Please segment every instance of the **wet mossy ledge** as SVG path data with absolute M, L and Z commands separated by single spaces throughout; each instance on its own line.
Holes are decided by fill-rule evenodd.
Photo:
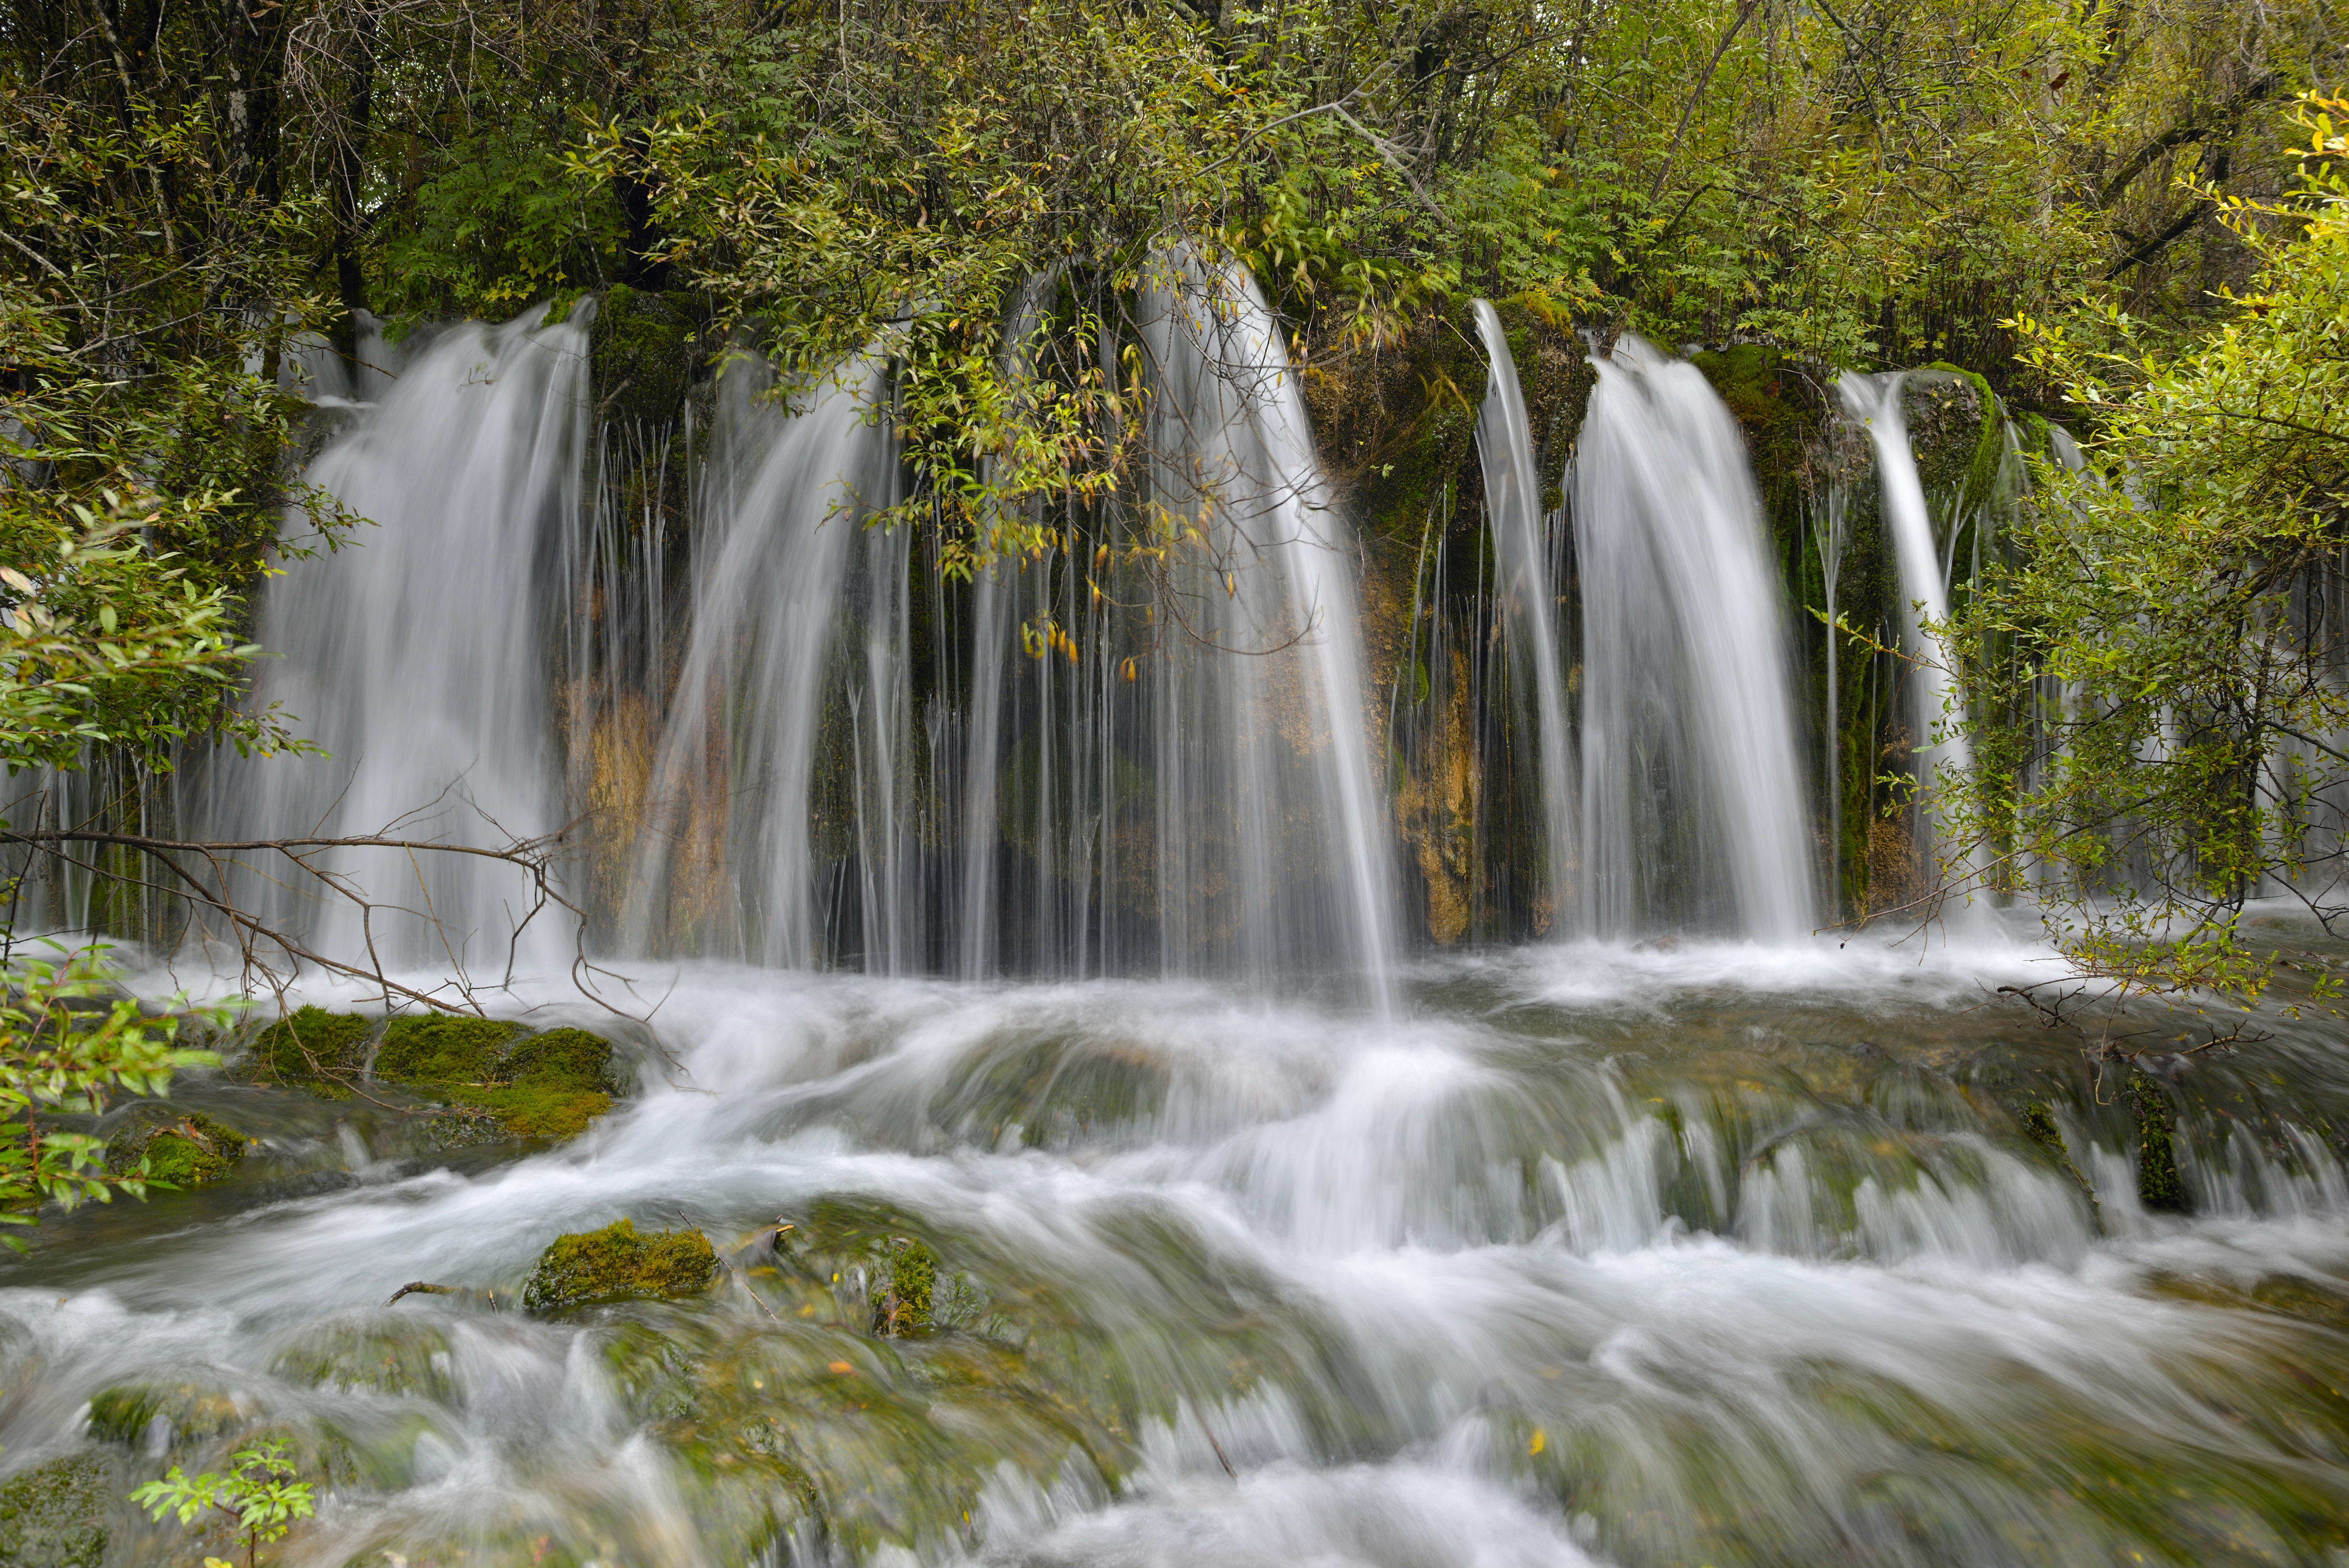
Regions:
M 605 1113 L 626 1086 L 608 1042 L 583 1029 L 568 1027 L 538 1032 L 511 1021 L 439 1015 L 379 1018 L 303 1007 L 261 1032 L 247 1060 L 256 1079 L 336 1099 L 355 1098 L 367 1084 L 390 1085 L 445 1106 L 475 1134 L 533 1140 L 561 1140 L 575 1137 Z

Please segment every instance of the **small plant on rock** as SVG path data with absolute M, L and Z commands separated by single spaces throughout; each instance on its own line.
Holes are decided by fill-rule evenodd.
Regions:
M 227 1475 L 204 1472 L 190 1478 L 175 1464 L 162 1480 L 147 1482 L 130 1493 L 130 1501 L 159 1521 L 173 1511 L 184 1526 L 208 1512 L 225 1513 L 234 1520 L 246 1540 L 245 1568 L 256 1568 L 259 1544 L 285 1538 L 295 1520 L 313 1517 L 315 1502 L 312 1484 L 300 1480 L 286 1438 L 269 1438 L 236 1450 Z M 207 1557 L 204 1568 L 231 1568 L 219 1559 Z

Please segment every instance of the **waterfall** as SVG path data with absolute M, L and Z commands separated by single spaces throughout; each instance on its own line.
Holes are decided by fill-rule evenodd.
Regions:
M 1322 476 L 1281 327 L 1244 268 L 1209 265 L 1185 249 L 1155 257 L 1139 299 L 1143 347 L 1155 375 L 1150 505 L 1172 548 L 1154 612 L 1169 618 L 1150 670 L 1154 707 L 1159 929 L 1164 967 L 1172 973 L 1235 970 L 1265 985 L 1336 965 L 1360 976 L 1377 1003 L 1391 999 L 1394 897 L 1381 790 L 1372 767 L 1355 594 L 1356 543 Z
M 559 757 L 549 700 L 548 564 L 557 537 L 579 525 L 587 395 L 585 314 L 549 327 L 535 312 L 497 329 L 462 325 L 438 335 L 315 461 L 306 476 L 362 521 L 334 552 L 290 560 L 263 601 L 257 640 L 271 652 L 255 684 L 258 702 L 281 702 L 326 757 L 214 758 L 191 784 L 188 812 L 217 838 L 385 835 L 480 846 L 542 836 L 560 826 Z M 527 882 L 509 867 L 477 857 L 343 851 L 320 867 L 385 906 L 367 920 L 352 905 L 260 868 L 245 896 L 331 957 L 460 967 L 480 975 L 514 957 L 524 970 L 564 963 L 571 940 L 551 915 L 527 921 Z M 289 538 L 308 533 L 300 518 L 289 520 Z
M 872 802 L 864 786 L 877 780 L 885 807 L 904 704 L 898 698 L 889 628 L 865 611 L 895 611 L 887 585 L 851 572 L 890 537 L 861 530 L 858 511 L 887 497 L 893 476 L 889 440 L 868 418 L 880 371 L 873 360 L 854 363 L 790 403 L 777 403 L 760 368 L 738 359 L 721 379 L 717 458 L 699 493 L 692 627 L 658 753 L 623 931 L 630 948 L 724 954 L 783 967 L 811 967 L 827 953 L 832 868 L 847 858 L 844 834 L 861 840 L 859 901 L 883 955 L 893 946 L 887 908 L 900 842 L 895 821 L 868 825 L 856 806 Z M 818 797 L 817 782 L 837 780 L 843 753 L 851 802 Z M 852 637 L 856 657 L 839 657 Z
M 1919 784 L 1930 793 L 1938 772 L 1963 774 L 1971 765 L 1971 745 L 1963 732 L 1953 731 L 1939 742 L 1932 738 L 1951 708 L 1953 676 L 1947 653 L 1930 625 L 1945 622 L 1950 610 L 1947 580 L 1909 435 L 1903 396 L 1908 374 L 1897 371 L 1871 376 L 1846 371 L 1837 385 L 1847 413 L 1865 425 L 1876 456 L 1884 522 L 1894 543 L 1904 644 L 1917 661 L 1910 667 L 1916 731 L 1913 751 Z M 1933 835 L 1935 817 L 1930 807 L 1920 817 L 1920 834 Z M 1926 844 L 1929 866 L 1939 865 L 1936 846 Z
M 1474 306 L 1491 375 L 1477 429 L 1489 529 L 1500 578 L 1497 587 L 1518 657 L 1511 691 L 1522 705 L 1524 671 L 1532 672 L 1536 732 L 1551 934 L 1562 933 L 1574 884 L 1578 812 L 1573 738 L 1570 732 L 1556 607 L 1555 566 L 1547 538 L 1530 430 L 1519 379 L 1498 315 L 1488 301 L 1478 299 Z
M 1728 928 L 1755 939 L 1790 940 L 1814 926 L 1814 880 L 1778 588 L 1764 545 L 1764 525 L 1742 439 L 1729 412 L 1698 369 L 1630 337 L 1601 358 L 1574 468 L 1573 504 L 1584 618 L 1582 850 L 1585 929 L 1609 936 L 1678 922 Z
M 957 966 L 964 978 L 978 979 L 995 972 L 1001 955 L 996 916 L 1001 884 L 998 874 L 1000 845 L 999 770 L 1004 753 L 1005 686 L 1011 674 L 1016 567 L 1006 562 L 991 562 L 974 575 L 970 624 L 971 670 L 964 761 L 963 847 Z M 1001 360 L 1006 379 L 1023 386 L 1031 371 L 1032 340 L 1043 321 L 1047 298 L 1061 275 L 1057 266 L 1037 274 L 1020 291 L 1005 327 Z M 1031 907 L 1040 914 L 1050 901 L 1039 898 Z M 1000 465 L 989 458 L 989 476 L 1001 472 Z

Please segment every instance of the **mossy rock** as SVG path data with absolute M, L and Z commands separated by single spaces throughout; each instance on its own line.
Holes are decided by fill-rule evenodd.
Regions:
M 552 1312 L 600 1302 L 680 1298 L 706 1290 L 719 1271 L 714 1251 L 703 1232 L 690 1229 L 644 1234 L 626 1217 L 601 1231 L 561 1235 L 543 1252 L 525 1288 L 523 1305 L 531 1312 Z
M 695 370 L 697 334 L 688 313 L 659 293 L 616 285 L 605 294 L 589 328 L 591 377 L 598 404 L 605 419 L 655 427 L 679 421 Z
M 107 1150 L 107 1168 L 116 1175 L 129 1174 L 144 1158 L 150 1180 L 182 1189 L 210 1185 L 233 1176 L 244 1158 L 253 1142 L 243 1132 L 199 1111 L 174 1116 L 160 1107 L 150 1107 L 110 1138 Z
M 86 1450 L 56 1459 L 0 1483 L 0 1564 L 9 1568 L 102 1568 L 109 1541 L 107 1518 L 119 1487 L 115 1467 L 103 1453 Z
M 620 1085 L 608 1043 L 584 1029 L 564 1028 L 535 1033 L 512 1021 L 433 1014 L 377 1020 L 305 1008 L 264 1031 L 256 1046 L 263 1070 L 276 1079 L 335 1097 L 349 1097 L 352 1083 L 366 1075 L 480 1114 L 438 1140 L 450 1147 L 492 1140 L 471 1135 L 485 1117 L 513 1137 L 559 1139 L 574 1137 L 608 1110 Z
M 371 1068 L 376 1077 L 388 1082 L 420 1087 L 438 1087 L 486 1082 L 496 1076 L 503 1049 L 524 1032 L 523 1026 L 509 1021 L 438 1015 L 397 1017 L 388 1024 Z
M 349 1098 L 352 1093 L 343 1080 L 359 1073 L 381 1020 L 366 1016 L 334 1012 L 305 1005 L 268 1026 L 255 1038 L 254 1054 L 257 1070 L 271 1081 L 298 1086 L 335 1098 Z
M 2146 1073 L 2132 1073 L 2128 1091 L 2136 1124 L 2138 1149 L 2138 1193 L 2144 1207 L 2150 1211 L 2184 1213 L 2191 1210 L 2190 1198 L 2177 1165 L 2170 1123 L 2170 1107 L 2158 1086 Z
M 134 1447 L 142 1445 L 150 1428 L 160 1417 L 166 1425 L 171 1444 L 200 1442 L 241 1428 L 245 1417 L 232 1397 L 218 1390 L 191 1384 L 170 1385 L 139 1383 L 116 1386 L 98 1392 L 90 1401 L 87 1429 L 91 1438 Z

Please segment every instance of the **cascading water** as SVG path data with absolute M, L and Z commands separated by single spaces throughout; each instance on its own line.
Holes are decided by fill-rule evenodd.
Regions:
M 1363 660 L 1352 584 L 1354 540 L 1322 477 L 1282 328 L 1244 269 L 1177 251 L 1156 258 L 1139 301 L 1143 346 L 1156 379 L 1150 503 L 1175 547 L 1156 609 L 1166 618 L 1160 657 L 1153 661 L 1158 904 L 1164 968 L 1172 974 L 1235 969 L 1265 984 L 1339 965 L 1356 972 L 1381 1004 L 1390 995 L 1394 898 L 1361 677 Z
M 547 700 L 554 543 L 578 527 L 588 408 L 586 311 L 560 326 L 540 326 L 538 312 L 497 329 L 463 326 L 440 333 L 314 462 L 307 477 L 362 521 L 340 549 L 289 563 L 263 602 L 258 640 L 273 653 L 256 682 L 256 701 L 282 703 L 325 757 L 212 759 L 198 774 L 185 814 L 211 836 L 231 840 L 377 835 L 483 846 L 536 838 L 561 826 L 559 753 Z M 320 867 L 382 906 L 370 918 L 347 900 L 285 882 L 264 867 L 245 889 L 254 907 L 334 955 L 375 952 L 385 963 L 455 965 L 482 976 L 514 960 L 524 971 L 564 964 L 572 940 L 550 918 L 530 919 L 530 888 L 521 872 L 483 857 L 368 849 L 337 852 Z
M 1606 937 L 1688 924 L 1783 941 L 1814 927 L 1814 877 L 1778 591 L 1765 555 L 1760 507 L 1735 422 L 1699 370 L 1630 337 L 1595 362 L 1599 371 L 1576 457 L 1572 492 L 1584 626 L 1582 844 L 1584 929 Z
M 1920 954 L 1873 941 L 1541 946 L 1427 956 L 1392 1012 L 1293 980 L 1382 973 L 1392 932 L 1355 644 L 1351 537 L 1330 509 L 1274 321 L 1243 278 L 1178 256 L 1143 299 L 1164 567 L 1114 562 L 1102 519 L 1063 513 L 1050 550 L 959 598 L 904 535 L 860 526 L 896 482 L 870 365 L 774 406 L 751 374 L 721 388 L 676 681 L 636 860 L 644 945 L 802 968 L 615 960 L 651 1016 L 623 1024 L 544 978 L 492 1005 L 613 1035 L 625 1093 L 579 1137 L 475 1146 L 530 1090 L 454 1081 L 436 1106 L 370 1044 L 357 1096 L 280 1083 L 274 1046 L 98 1129 L 185 1139 L 213 1116 L 247 1139 L 235 1175 L 42 1220 L 30 1256 L 0 1254 L 0 1562 L 158 1567 L 233 1548 L 126 1501 L 167 1467 L 221 1471 L 245 1442 L 280 1438 L 320 1506 L 280 1548 L 289 1563 L 488 1568 L 546 1562 L 809 1568 L 975 1564 L 1606 1568 L 2327 1563 L 2349 1509 L 2347 1176 L 2349 1065 L 2297 970 L 2257 1052 L 2090 1079 L 2074 1042 L 1983 996 L 2057 972 L 2022 945 Z M 1602 367 L 1572 486 L 1588 608 L 1584 820 L 1659 838 L 1583 841 L 1583 858 L 1641 892 L 1609 934 L 1681 916 L 1747 935 L 1808 893 L 1777 617 L 1733 432 L 1692 371 L 1631 343 Z M 340 648 L 382 631 L 343 574 L 379 549 L 373 584 L 442 639 L 544 617 L 538 600 L 639 596 L 639 609 L 564 623 L 565 701 L 608 715 L 670 691 L 651 525 L 579 535 L 564 485 L 527 475 L 581 461 L 546 331 L 447 334 L 319 466 L 381 521 L 346 558 L 294 564 L 273 630 L 299 634 L 316 707 L 355 736 L 333 777 L 379 769 L 385 733 L 480 776 L 490 713 L 429 649 Z M 543 1249 L 620 1219 L 703 1231 L 724 1265 L 690 1296 L 517 1310 Z M 1491 637 L 1477 536 L 1432 503 L 1416 580 Z M 1128 978 L 1030 985 L 804 971 L 833 963 Z M 497 763 L 554 799 L 549 714 L 532 710 Z M 381 999 L 312 974 L 287 1002 L 378 1007 Z M 2132 1001 L 2130 1030 L 2174 1033 L 2185 1012 Z M 518 658 L 498 672 L 526 694 L 551 672 Z
M 1574 893 L 1578 820 L 1574 740 L 1569 727 L 1562 650 L 1557 622 L 1557 567 L 1547 535 L 1530 427 L 1515 362 L 1498 315 L 1488 300 L 1475 302 L 1475 319 L 1491 369 L 1477 432 L 1485 485 L 1486 514 L 1501 579 L 1498 586 L 1517 657 L 1513 690 L 1522 709 L 1526 673 L 1531 677 L 1534 721 L 1553 934 L 1563 934 Z
M 1929 793 L 1938 774 L 1962 775 L 1971 765 L 1971 745 L 1961 730 L 1942 730 L 1950 716 L 1954 669 L 1932 626 L 1945 623 L 1949 614 L 1948 581 L 1909 439 L 1904 397 L 1908 378 L 1904 371 L 1868 376 L 1848 371 L 1838 379 L 1837 389 L 1847 413 L 1865 426 L 1875 453 L 1883 517 L 1895 546 L 1903 642 L 1917 661 L 1910 666 L 1916 777 Z M 1920 833 L 1934 834 L 1936 820 L 1929 800 L 1920 817 Z M 1927 864 L 1933 864 L 1930 842 Z
M 718 458 L 698 498 L 706 530 L 698 540 L 692 628 L 657 755 L 624 929 L 634 949 L 723 953 L 781 967 L 808 968 L 823 957 L 852 838 L 885 857 L 858 887 L 885 896 L 882 908 L 862 899 L 861 939 L 877 923 L 882 940 L 863 949 L 877 968 L 890 961 L 889 856 L 898 844 L 895 816 L 864 827 L 865 780 L 890 778 L 896 712 L 889 626 L 873 618 L 892 608 L 889 579 L 850 581 L 853 566 L 873 547 L 861 514 L 888 502 L 894 477 L 889 441 L 869 418 L 880 368 L 860 360 L 787 404 L 773 401 L 766 377 L 740 362 L 721 379 Z M 843 798 L 819 799 L 817 779 L 837 780 L 841 755 L 851 758 Z

